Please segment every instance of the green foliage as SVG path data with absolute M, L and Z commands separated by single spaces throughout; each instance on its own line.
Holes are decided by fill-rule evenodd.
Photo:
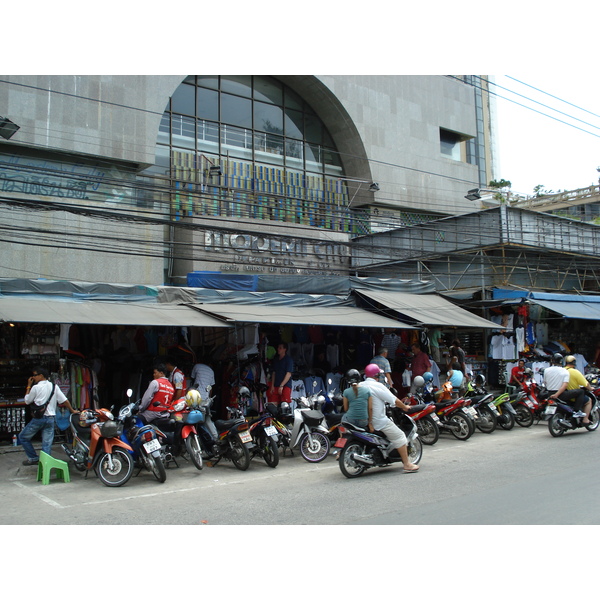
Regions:
M 510 181 L 504 179 L 501 179 L 497 180 L 493 180 L 489 182 L 488 186 L 492 188 L 498 188 L 496 189 L 506 188 L 504 187 L 510 188 L 511 186 L 512 185 Z

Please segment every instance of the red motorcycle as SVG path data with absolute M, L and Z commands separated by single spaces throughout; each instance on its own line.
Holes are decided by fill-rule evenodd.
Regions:
M 520 383 L 521 389 L 511 400 L 516 412 L 515 419 L 516 423 L 522 427 L 529 427 L 535 422 L 549 418 L 545 414 L 545 409 L 548 404 L 547 394 L 545 389 L 538 385 L 533 378 L 533 373 L 531 369 L 527 368 L 524 373 L 525 377 Z
M 411 407 L 406 412 L 416 423 L 419 438 L 423 444 L 432 445 L 438 441 L 440 433 L 440 420 L 436 412 L 436 407 L 434 403 L 425 403 L 420 395 L 416 394 L 407 397 L 403 399 L 404 403 Z

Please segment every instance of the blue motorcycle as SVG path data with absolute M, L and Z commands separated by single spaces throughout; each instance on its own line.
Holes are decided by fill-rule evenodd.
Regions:
M 123 424 L 122 440 L 130 445 L 135 463 L 140 469 L 144 468 L 150 471 L 161 484 L 166 480 L 166 475 L 164 447 L 159 438 L 165 437 L 163 433 L 150 424 L 144 424 L 137 414 L 139 410 L 139 401 L 131 402 L 120 409 L 117 420 Z M 127 396 L 131 398 L 132 390 L 127 390 Z

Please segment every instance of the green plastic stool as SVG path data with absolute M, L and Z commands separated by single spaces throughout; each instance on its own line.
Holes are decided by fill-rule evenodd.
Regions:
M 57 479 L 61 479 L 65 482 L 70 482 L 70 477 L 68 465 L 65 461 L 59 460 L 52 457 L 41 450 L 39 459 L 37 477 L 37 481 L 42 481 L 43 485 L 48 485 L 50 482 L 51 469 L 55 469 Z

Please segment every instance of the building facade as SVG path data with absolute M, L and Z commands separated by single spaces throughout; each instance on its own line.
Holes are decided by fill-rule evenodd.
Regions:
M 0 114 L 20 127 L 10 138 L 0 138 L 0 217 L 4 226 L 0 276 L 153 285 L 186 285 L 191 272 L 336 276 L 351 273 L 351 248 L 354 237 L 471 211 L 473 205 L 463 197 L 467 188 L 483 186 L 492 178 L 491 131 L 487 96 L 480 79 L 473 76 L 3 76 L 0 80 Z

